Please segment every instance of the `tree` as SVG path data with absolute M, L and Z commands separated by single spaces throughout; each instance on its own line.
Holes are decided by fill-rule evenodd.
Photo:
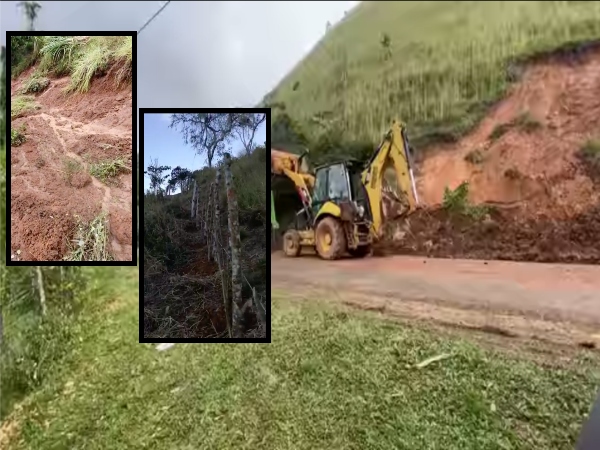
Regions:
M 37 2 L 33 1 L 22 1 L 17 4 L 17 6 L 23 8 L 24 13 L 28 21 L 28 25 L 27 30 L 30 31 L 34 31 L 34 22 L 37 17 L 37 10 L 41 9 L 41 5 Z
M 242 114 L 224 113 L 195 113 L 193 114 L 172 114 L 170 127 L 173 128 L 180 126 L 186 144 L 190 144 L 200 156 L 205 152 L 209 168 L 212 168 L 212 164 L 215 154 L 222 152 L 225 148 L 225 144 L 231 139 L 233 130 L 239 126 Z
M 192 173 L 187 169 L 178 166 L 171 171 L 169 183 L 170 188 L 175 190 L 175 187 L 179 187 L 182 192 L 187 191 L 191 187 L 192 177 Z
M 169 177 L 169 175 L 162 175 L 162 173 L 172 168 L 169 166 L 158 166 L 158 160 L 155 160 L 148 168 L 144 173 L 150 177 L 151 188 L 155 195 L 156 194 L 162 193 L 162 185 Z
M 237 117 L 237 126 L 235 126 L 235 133 L 244 146 L 245 151 L 248 156 L 254 148 L 254 139 L 257 129 L 266 119 L 266 114 L 256 114 L 252 113 L 250 114 L 243 114 Z

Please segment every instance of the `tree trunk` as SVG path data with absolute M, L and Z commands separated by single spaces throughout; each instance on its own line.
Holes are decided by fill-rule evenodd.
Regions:
M 196 211 L 197 193 L 197 183 L 195 179 L 194 180 L 194 187 L 192 200 L 191 211 L 191 218 L 193 219 L 195 216 Z
M 229 293 L 229 278 L 227 272 L 227 255 L 224 251 L 224 246 L 222 238 L 223 234 L 221 227 L 221 217 L 222 211 L 218 193 L 221 181 L 221 170 L 217 169 L 215 184 L 216 195 L 215 212 L 215 225 L 216 255 L 222 283 L 222 291 L 228 334 L 231 339 L 232 335 L 231 312 L 231 297 Z
M 39 293 L 42 315 L 45 316 L 47 312 L 47 308 L 46 301 L 45 292 L 42 273 L 41 268 L 40 266 L 36 266 L 37 278 L 37 286 Z
M 246 312 L 249 306 L 247 302 L 243 302 L 242 295 L 241 252 L 237 198 L 233 186 L 233 182 L 231 170 L 231 158 L 228 152 L 224 154 L 225 166 L 225 176 L 228 205 L 228 214 L 229 240 L 231 252 L 232 278 L 232 304 L 233 308 L 232 315 L 232 323 L 234 330 L 234 337 L 243 337 L 246 331 Z
M 208 259 L 214 261 L 214 256 L 212 251 L 212 247 L 214 238 L 213 233 L 214 232 L 212 220 L 213 216 L 213 204 L 212 200 L 214 187 L 214 183 L 211 182 L 209 186 L 207 202 L 207 206 L 208 212 L 206 217 L 207 227 L 207 245 Z

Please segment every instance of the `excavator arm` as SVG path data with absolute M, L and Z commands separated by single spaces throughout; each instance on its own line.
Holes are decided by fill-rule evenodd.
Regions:
M 386 218 L 384 212 L 384 198 L 393 200 L 403 204 L 402 214 L 412 213 L 418 206 L 418 198 L 414 180 L 409 144 L 402 123 L 394 121 L 391 128 L 384 138 L 380 146 L 373 154 L 362 173 L 361 178 L 368 195 L 372 217 L 372 228 L 375 235 L 379 236 Z

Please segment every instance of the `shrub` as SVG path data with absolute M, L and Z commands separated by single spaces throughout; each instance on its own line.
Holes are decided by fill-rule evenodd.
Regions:
M 34 75 L 27 80 L 24 84 L 22 90 L 23 93 L 37 93 L 41 92 L 47 88 L 50 84 L 50 80 L 45 77 L 41 77 L 37 75 Z
M 11 146 L 19 146 L 23 144 L 26 140 L 24 133 L 26 129 L 25 130 L 25 125 L 23 125 L 18 129 L 11 129 Z
M 468 181 L 463 181 L 456 189 L 452 190 L 447 187 L 445 187 L 442 207 L 452 215 L 465 216 L 477 221 L 482 219 L 491 212 L 491 208 L 485 205 L 471 205 L 468 199 L 469 191 L 469 185 Z

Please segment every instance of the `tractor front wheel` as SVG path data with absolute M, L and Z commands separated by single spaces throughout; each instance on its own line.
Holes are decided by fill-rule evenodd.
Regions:
M 289 230 L 284 233 L 283 239 L 283 249 L 286 256 L 295 257 L 299 256 L 301 251 L 300 241 L 300 237 L 297 230 Z
M 318 223 L 315 231 L 316 249 L 320 257 L 327 260 L 333 260 L 341 258 L 347 247 L 346 236 L 342 225 L 339 221 L 332 217 L 326 217 Z

